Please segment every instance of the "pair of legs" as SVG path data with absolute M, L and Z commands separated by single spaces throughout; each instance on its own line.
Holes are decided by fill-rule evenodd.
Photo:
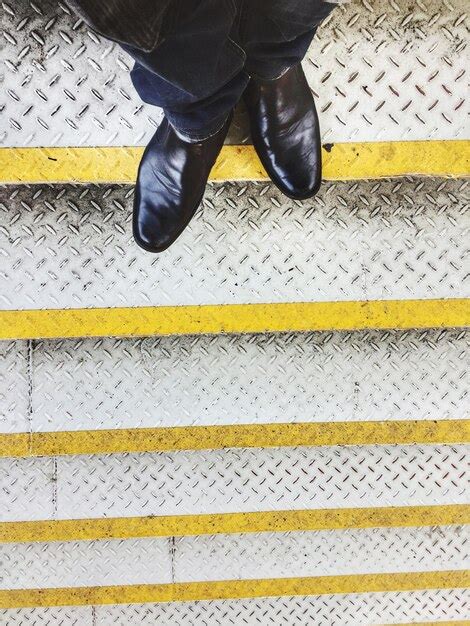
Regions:
M 232 111 L 243 95 L 247 105 L 255 147 L 265 167 L 277 185 L 291 197 L 309 197 L 317 190 L 321 172 L 318 123 L 313 101 L 300 66 L 318 26 L 336 5 L 322 0 L 172 0 L 163 24 L 162 41 L 155 50 L 148 52 L 124 46 L 135 60 L 132 81 L 142 101 L 164 108 L 165 119 L 147 148 L 141 166 L 137 183 L 134 217 L 134 234 L 139 245 L 150 251 L 161 251 L 173 242 L 191 219 L 202 197 L 209 174 L 226 136 Z
M 190 140 L 204 140 L 220 129 L 241 97 L 251 76 L 267 79 L 275 79 L 304 58 L 318 26 L 335 5 L 322 0 L 172 0 L 163 28 L 163 43 L 149 53 L 126 47 L 136 61 L 131 77 L 140 98 L 147 103 L 162 107 L 168 120 L 181 136 Z

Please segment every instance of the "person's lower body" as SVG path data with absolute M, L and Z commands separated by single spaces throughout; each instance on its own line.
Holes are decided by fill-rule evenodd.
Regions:
M 318 26 L 336 5 L 321 0 L 173 0 L 165 19 L 162 43 L 150 54 L 125 46 L 136 62 L 130 77 L 142 101 L 164 108 L 165 119 L 146 150 L 138 175 L 134 211 L 134 235 L 138 244 L 147 250 L 159 252 L 171 245 L 188 224 L 202 197 L 210 171 L 223 145 L 232 111 L 244 94 L 248 110 L 254 144 L 264 166 L 275 183 L 288 196 L 300 199 L 310 197 L 317 191 L 321 177 L 321 158 L 319 126 L 313 99 L 300 64 L 306 53 Z

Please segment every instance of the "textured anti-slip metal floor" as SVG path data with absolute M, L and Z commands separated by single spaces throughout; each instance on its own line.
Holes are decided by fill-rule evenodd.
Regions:
M 10 626 L 53 624 L 70 626 L 99 624 L 103 626 L 154 626 L 159 623 L 168 626 L 197 626 L 209 624 L 220 626 L 232 626 L 240 624 L 248 626 L 276 626 L 280 624 L 331 626 L 365 626 L 417 622 L 431 622 L 444 619 L 456 621 L 459 626 L 463 626 L 463 620 L 468 617 L 470 594 L 467 590 L 435 590 L 401 593 L 383 593 L 353 594 L 300 597 L 266 598 L 162 604 L 144 604 L 86 607 L 51 607 L 0 611 L 0 617 Z
M 161 120 L 161 111 L 140 103 L 129 80 L 130 58 L 115 45 L 98 38 L 61 1 L 22 0 L 0 4 L 0 25 L 3 31 L 0 147 L 8 184 L 0 188 L 0 339 L 0 401 L 0 625 L 105 626 L 160 624 L 167 626 L 362 626 L 447 620 L 463 624 L 469 617 L 467 468 L 469 432 L 468 299 L 469 186 L 464 179 L 410 177 L 360 181 L 351 179 L 419 173 L 465 175 L 468 147 L 467 136 L 467 26 L 465 1 L 354 0 L 339 7 L 318 32 L 304 66 L 321 115 L 326 178 L 350 181 L 325 183 L 317 198 L 302 203 L 290 200 L 265 181 L 250 146 L 227 146 L 215 171 L 215 181 L 254 180 L 211 184 L 191 225 L 171 249 L 157 257 L 138 250 L 131 236 L 132 187 L 111 182 L 132 182 L 140 150 Z M 238 111 L 228 143 L 249 143 L 243 111 Z
M 318 32 L 304 66 L 320 109 L 324 142 L 413 140 L 422 139 L 466 139 L 468 56 L 466 52 L 466 0 L 419 2 L 376 0 L 370 3 L 355 0 L 338 8 Z M 138 145 L 146 143 L 161 119 L 160 110 L 142 104 L 134 92 L 128 73 L 133 61 L 116 45 L 102 40 L 85 27 L 67 8 L 64 3 L 51 0 L 17 1 L 1 4 L 0 25 L 4 33 L 4 72 L 0 97 L 0 110 L 4 121 L 0 134 L 0 146 L 54 146 Z M 230 142 L 239 143 L 247 140 L 246 126 L 241 115 L 234 127 Z
M 470 334 L 463 330 L 425 330 L 427 331 L 331 333 L 144 338 L 134 339 L 89 339 L 0 343 L 0 432 L 32 433 L 88 430 L 301 422 L 470 419 L 468 359 Z
M 81 456 L 23 459 L 0 459 L 0 487 L 4 495 L 0 521 L 42 520 L 134 516 L 201 514 L 301 509 L 465 504 L 467 473 L 465 459 L 469 451 L 466 445 L 412 446 L 342 446 L 307 448 L 239 449 L 132 454 Z
M 219 184 L 211 186 L 193 221 L 174 246 L 157 257 L 138 249 L 131 237 L 132 188 L 123 186 L 6 186 L 0 190 L 0 249 L 2 260 L 0 275 L 0 309 L 23 309 L 294 302 L 394 299 L 461 298 L 469 295 L 465 261 L 469 231 L 468 182 L 460 180 L 426 179 L 326 183 L 319 196 L 302 204 L 288 199 L 269 184 Z
M 83 542 L 18 544 L 0 545 L 0 562 L 8 564 L 0 582 L 0 589 L 20 589 L 169 583 L 247 579 L 259 579 L 282 578 L 454 570 L 465 568 L 469 553 L 470 528 L 453 526 L 428 528 L 357 529 L 328 531 L 221 535 L 177 538 L 154 538 Z

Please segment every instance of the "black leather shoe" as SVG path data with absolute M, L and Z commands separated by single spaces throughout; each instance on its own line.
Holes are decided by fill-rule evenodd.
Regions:
M 319 123 L 314 101 L 301 65 L 298 64 L 276 80 L 261 80 L 257 78 L 251 78 L 244 95 L 250 121 L 251 131 L 254 146 L 263 165 L 270 177 L 279 189 L 289 197 L 302 200 L 314 196 L 321 185 L 321 141 Z
M 137 244 L 147 251 L 156 253 L 164 251 L 176 240 L 186 227 L 195 213 L 202 199 L 210 172 L 222 147 L 230 125 L 230 118 L 218 133 L 206 140 L 196 143 L 190 143 L 179 138 L 165 117 L 145 151 L 140 164 L 135 190 L 133 220 L 133 233 Z

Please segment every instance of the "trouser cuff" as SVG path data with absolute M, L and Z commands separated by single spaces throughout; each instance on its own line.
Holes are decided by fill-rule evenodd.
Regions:
M 274 74 L 268 75 L 262 75 L 255 72 L 250 72 L 250 76 L 255 79 L 264 81 L 268 82 L 277 80 L 287 73 L 293 66 L 289 65 L 290 66 L 285 67 L 280 70 L 278 69 Z
M 210 126 L 202 129 L 194 129 L 182 128 L 180 124 L 178 124 L 178 120 L 175 121 L 169 113 L 165 111 L 165 114 L 169 122 L 176 134 L 180 139 L 189 143 L 199 143 L 208 139 L 216 135 L 224 126 L 229 118 L 229 114 Z

